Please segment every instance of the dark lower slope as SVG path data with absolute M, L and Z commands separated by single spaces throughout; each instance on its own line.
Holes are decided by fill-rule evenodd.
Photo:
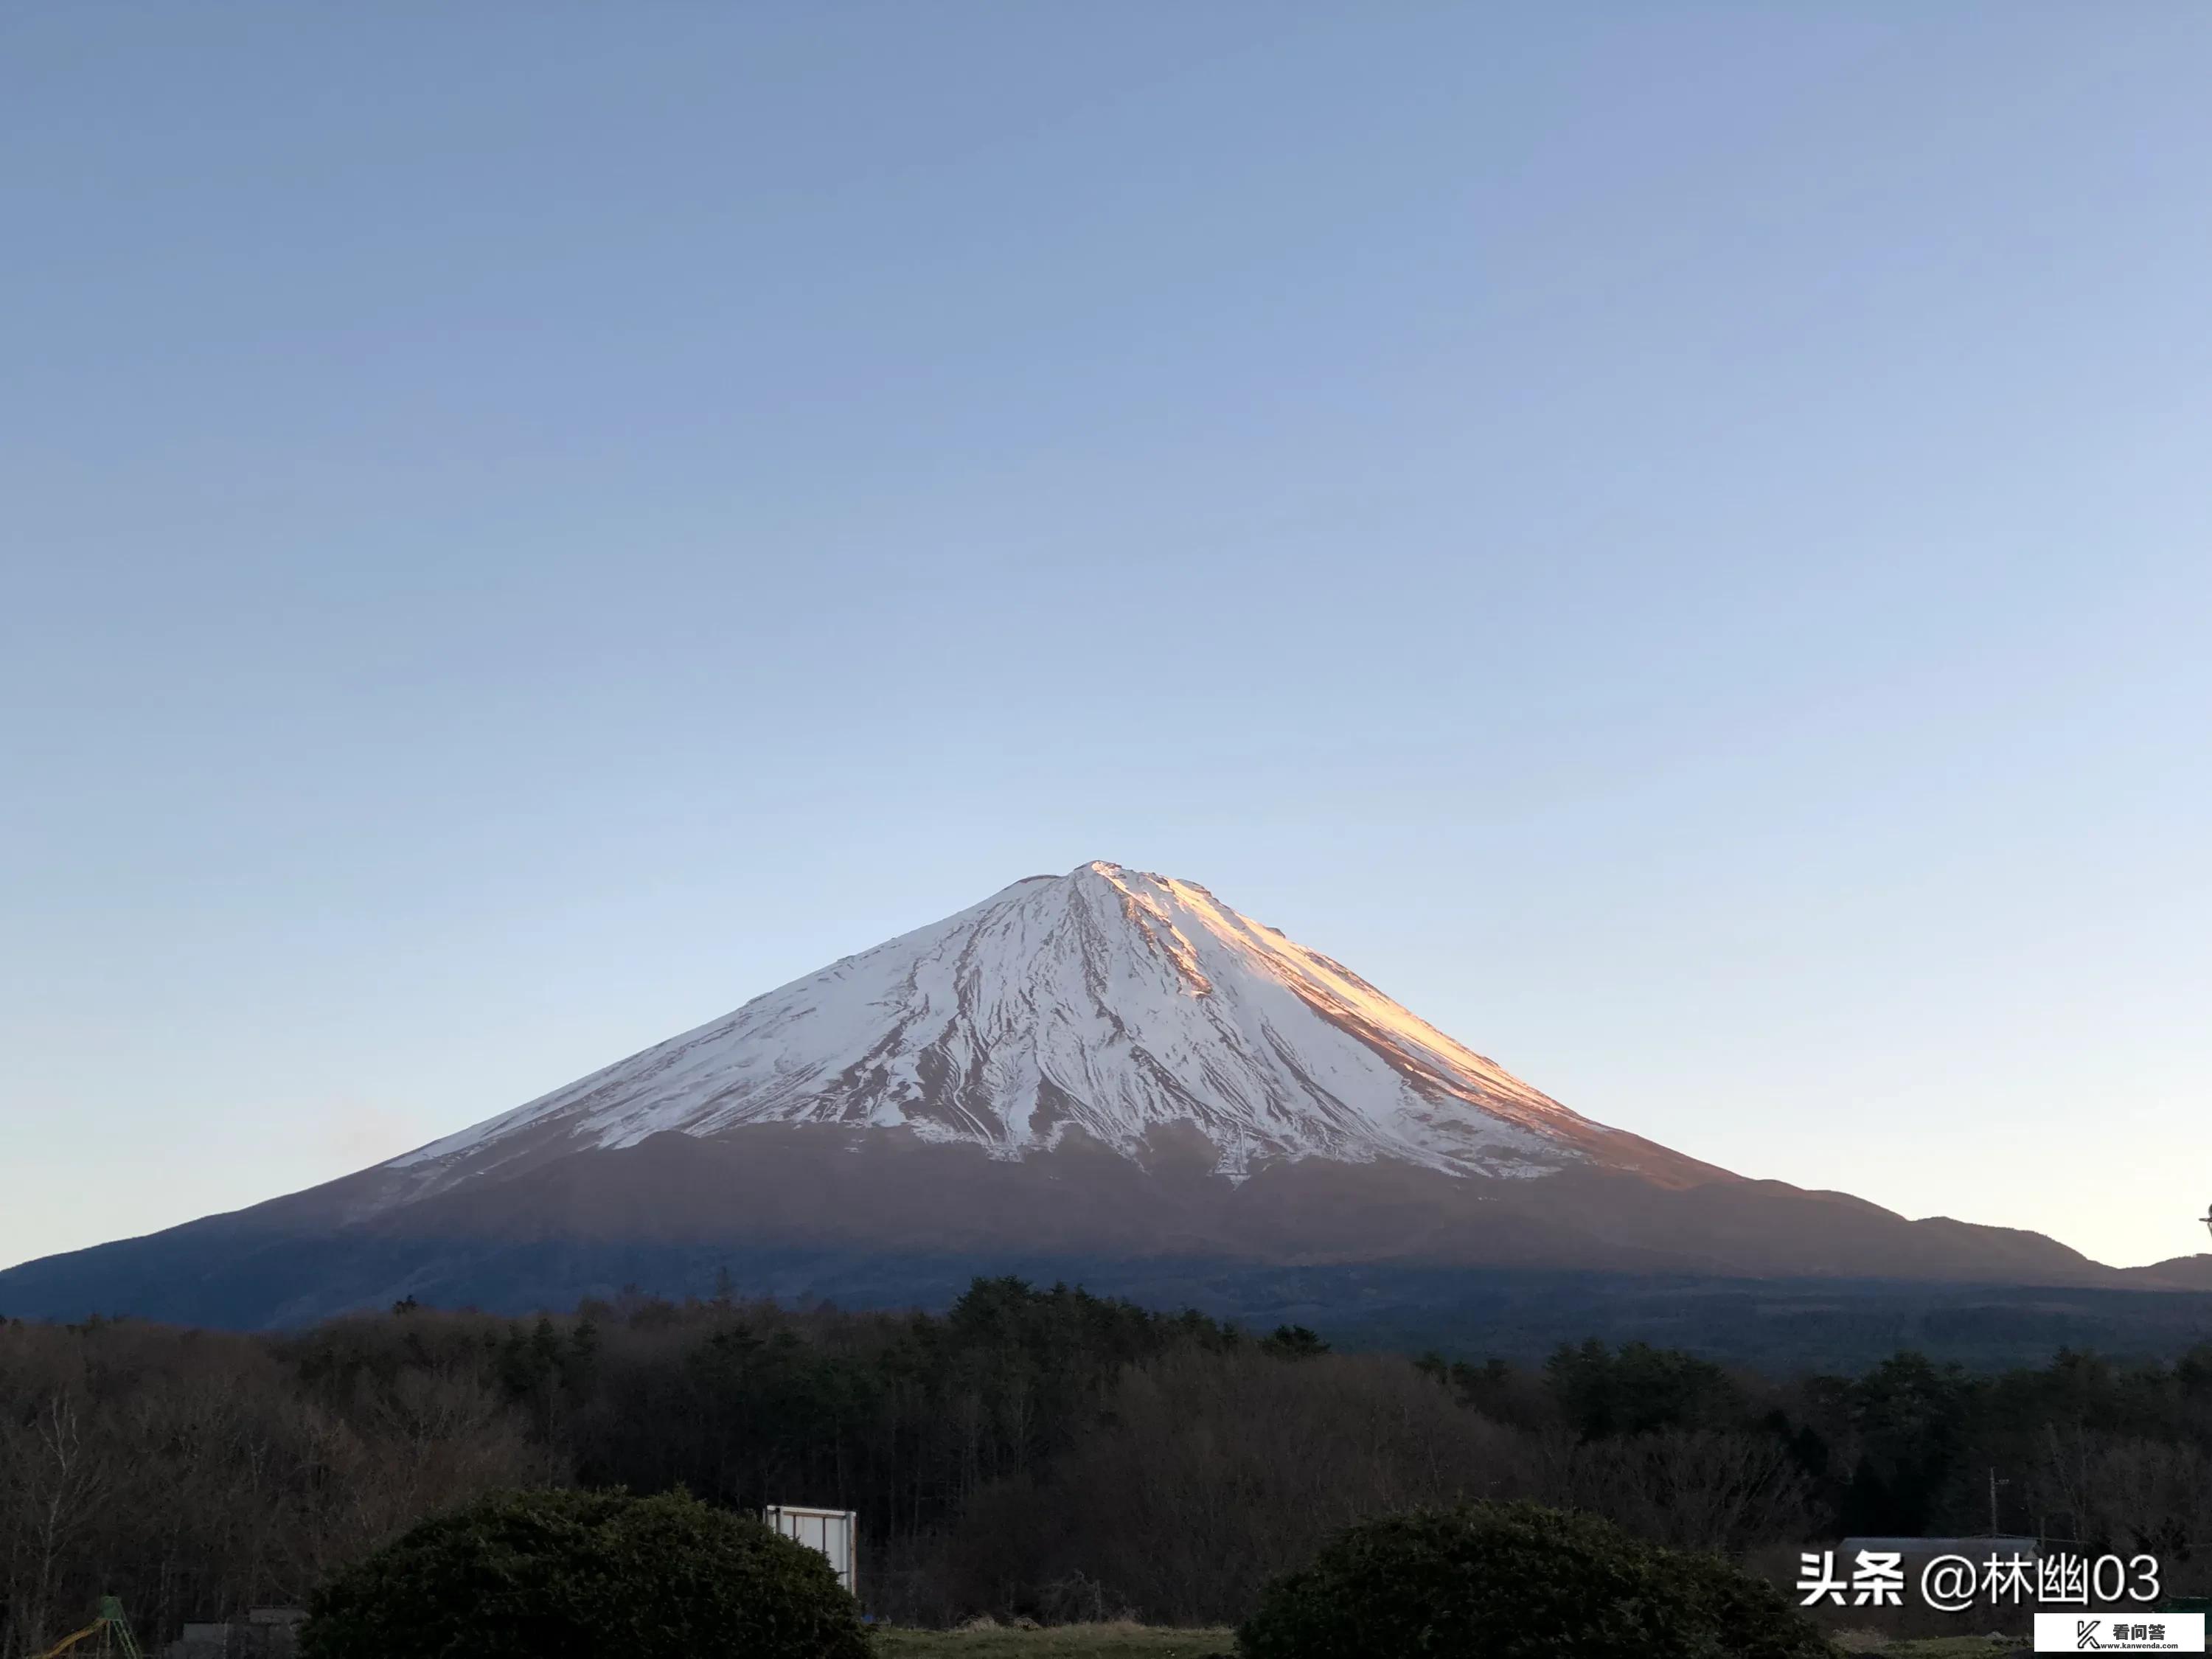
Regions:
M 2201 1254 L 2172 1258 L 2139 1267 L 2120 1270 L 2130 1282 L 2146 1287 L 2168 1287 L 2212 1291 L 2212 1254 Z
M 236 1213 L 0 1272 L 0 1313 L 70 1318 L 96 1311 L 245 1328 L 293 1324 L 403 1297 L 513 1310 L 562 1306 L 631 1284 L 670 1293 L 698 1289 L 726 1264 L 748 1290 L 881 1303 L 927 1300 L 970 1273 L 1085 1263 L 1093 1283 L 1140 1281 L 1170 1262 L 1242 1280 L 1270 1270 L 1361 1269 L 1372 1274 L 1466 1269 L 1759 1279 L 1816 1279 L 2156 1289 L 2168 1281 L 2104 1267 L 2039 1235 L 1940 1219 L 1913 1222 L 1852 1197 L 1728 1177 L 1676 1188 L 1595 1170 L 1528 1179 L 1465 1180 L 1401 1164 L 1283 1163 L 1233 1186 L 1210 1173 L 1211 1148 L 1168 1138 L 1144 1167 L 1086 1140 L 1018 1162 L 896 1133 L 773 1126 L 708 1141 L 664 1133 L 627 1150 L 578 1153 L 380 1211 L 391 1176 L 376 1170 Z
M 559 1158 L 495 1184 L 468 1183 L 368 1221 L 367 1234 L 465 1239 L 729 1243 L 908 1254 L 1050 1254 L 1121 1257 L 1200 1256 L 1291 1265 L 1377 1261 L 1745 1276 L 1813 1275 L 2040 1284 L 2120 1284 L 2117 1273 L 2042 1236 L 1940 1219 L 1914 1222 L 1852 1197 L 1729 1176 L 1674 1188 L 1596 1169 L 1526 1179 L 1456 1177 L 1402 1163 L 1277 1162 L 1236 1185 L 1210 1173 L 1213 1150 L 1196 1134 L 1158 1136 L 1143 1166 L 1079 1136 L 1051 1154 L 996 1160 L 970 1145 L 926 1143 L 903 1133 L 772 1126 L 707 1140 L 663 1133 L 631 1148 Z
M 2125 1359 L 2172 1359 L 2212 1338 L 2212 1293 L 1800 1279 L 1753 1280 L 1678 1276 L 1334 1268 L 1244 1276 L 1217 1288 L 1234 1290 L 1237 1316 L 1260 1329 L 1286 1321 L 1319 1328 L 1340 1347 L 1415 1353 L 1435 1349 L 1450 1358 L 1542 1360 L 1561 1343 L 1644 1341 L 1781 1374 L 1802 1371 L 1855 1372 L 1904 1349 L 1985 1369 L 2045 1364 L 2063 1347 Z M 1194 1299 L 1164 1278 L 1145 1288 L 1155 1306 Z M 1200 1304 L 1223 1312 L 1203 1298 L 1218 1287 L 1193 1284 Z
M 1158 1308 L 1190 1307 L 1261 1330 L 1291 1322 L 1321 1330 L 1338 1348 L 1539 1361 L 1562 1343 L 1644 1341 L 1774 1371 L 1856 1371 L 1904 1348 L 1987 1368 L 2044 1363 L 2062 1346 L 2127 1358 L 2171 1358 L 2212 1337 L 2212 1293 L 1803 1278 L 1773 1279 L 1384 1263 L 1275 1267 L 1208 1258 L 1115 1259 L 1042 1255 L 895 1256 L 731 1245 L 594 1242 L 289 1241 L 237 1253 L 204 1240 L 176 1241 L 171 1260 L 180 1270 L 129 1306 L 142 1316 L 182 1325 L 242 1328 L 297 1325 L 349 1307 L 380 1309 L 409 1294 L 425 1303 L 521 1316 L 643 1286 L 674 1298 L 710 1297 L 722 1287 L 799 1306 L 944 1309 L 977 1277 L 1012 1273 L 1042 1285 L 1062 1281 Z M 130 1247 L 114 1244 L 0 1276 L 0 1310 L 70 1320 L 120 1306 L 87 1287 L 127 1283 L 99 1258 Z

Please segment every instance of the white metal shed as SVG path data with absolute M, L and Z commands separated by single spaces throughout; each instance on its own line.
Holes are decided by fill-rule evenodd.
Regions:
M 788 1505 L 768 1505 L 763 1517 L 774 1530 L 824 1553 L 847 1591 L 857 1597 L 858 1511 Z

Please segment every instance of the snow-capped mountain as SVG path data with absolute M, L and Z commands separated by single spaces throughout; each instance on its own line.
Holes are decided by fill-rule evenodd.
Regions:
M 2158 1269 L 2123 1275 L 2037 1235 L 1936 1218 L 1912 1221 L 1850 1196 L 1741 1177 L 1579 1115 L 1412 1013 L 1346 967 L 1228 908 L 1198 884 L 1100 863 L 1018 882 L 966 910 L 843 960 L 550 1094 L 374 1168 L 241 1212 L 0 1272 L 0 1307 L 74 1317 L 93 1309 L 216 1324 L 285 1324 L 404 1297 L 528 1310 L 635 1285 L 682 1293 L 732 1273 L 750 1290 L 895 1304 L 937 1299 L 973 1272 L 1052 1273 L 1235 1308 L 1346 1297 L 1347 1313 L 1401 1285 L 1474 1270 L 2100 1285 L 2195 1284 Z
M 708 1139 L 769 1123 L 907 1130 L 922 1142 L 970 1145 L 1006 1160 L 1053 1150 L 1074 1133 L 1139 1161 L 1158 1130 L 1188 1125 L 1213 1148 L 1215 1172 L 1235 1181 L 1273 1160 L 1398 1161 L 1455 1176 L 1528 1177 L 1587 1161 L 1632 1168 L 1668 1160 L 1660 1150 L 1583 1119 L 1416 1016 L 1342 965 L 1230 908 L 1198 884 L 1097 860 L 1061 877 L 1032 876 L 953 915 L 843 960 L 529 1103 L 394 1160 L 388 1169 L 410 1176 L 392 1200 L 415 1200 L 523 1160 L 634 1146 L 660 1132 Z

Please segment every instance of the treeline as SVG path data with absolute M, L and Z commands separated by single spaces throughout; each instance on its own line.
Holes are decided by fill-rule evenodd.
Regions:
M 981 1279 L 943 1316 L 793 1310 L 721 1297 L 678 1304 L 637 1294 L 525 1322 L 408 1307 L 280 1336 L 244 1336 L 104 1321 L 65 1326 L 0 1322 L 0 1655 L 31 1654 L 77 1622 L 94 1596 L 117 1593 L 150 1638 L 255 1604 L 298 1602 L 322 1577 L 426 1514 L 499 1486 L 575 1484 L 690 1492 L 742 1510 L 787 1502 L 860 1510 L 864 1600 L 893 1619 L 936 1623 L 983 1610 L 1054 1620 L 1133 1613 L 1163 1623 L 1231 1620 L 1340 1525 L 1385 1510 L 1479 1497 L 1522 1498 L 1597 1512 L 1659 1542 L 1771 1558 L 1840 1534 L 1986 1531 L 1994 1472 L 1999 1527 L 2162 1558 L 2175 1592 L 2212 1589 L 2212 1346 L 2168 1365 L 2123 1366 L 2069 1352 L 2044 1368 L 1981 1376 L 1902 1353 L 1860 1376 L 1771 1379 L 1646 1346 L 1565 1347 L 1540 1368 L 1334 1354 L 1310 1331 L 1257 1338 L 1198 1314 L 1164 1315 L 1068 1289 Z

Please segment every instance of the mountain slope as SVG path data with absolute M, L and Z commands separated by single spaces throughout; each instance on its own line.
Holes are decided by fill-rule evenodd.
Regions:
M 1054 1150 L 1073 1133 L 1135 1158 L 1158 1130 L 1188 1125 L 1212 1146 L 1216 1172 L 1237 1181 L 1270 1161 L 1316 1158 L 1354 1164 L 1388 1159 L 1455 1175 L 1527 1176 L 1588 1163 L 1638 1170 L 1674 1184 L 1723 1174 L 1582 1118 L 1426 1024 L 1340 964 L 1224 906 L 1201 886 L 1101 863 L 1017 883 L 969 909 L 854 956 L 526 1105 L 393 1161 L 395 1201 L 413 1200 L 466 1180 L 586 1150 L 619 1150 L 663 1131 L 708 1139 L 767 1123 L 906 1130 L 925 1143 L 973 1145 L 1007 1160 Z
M 2140 1284 L 2039 1236 L 1939 1219 L 1914 1222 L 1848 1196 L 1746 1179 L 1578 1115 L 1413 1014 L 1340 964 L 1237 914 L 1196 884 L 1097 863 L 1017 883 L 973 908 L 862 952 L 529 1103 L 360 1174 L 240 1212 L 0 1273 L 0 1310 L 75 1316 L 95 1308 L 247 1325 L 291 1322 L 402 1296 L 529 1307 L 636 1282 L 684 1290 L 706 1263 L 852 1285 L 908 1285 L 899 1263 L 955 1260 L 988 1269 L 1080 1261 L 1106 1278 L 1133 1261 L 1309 1268 L 1352 1263 L 2090 1285 Z

